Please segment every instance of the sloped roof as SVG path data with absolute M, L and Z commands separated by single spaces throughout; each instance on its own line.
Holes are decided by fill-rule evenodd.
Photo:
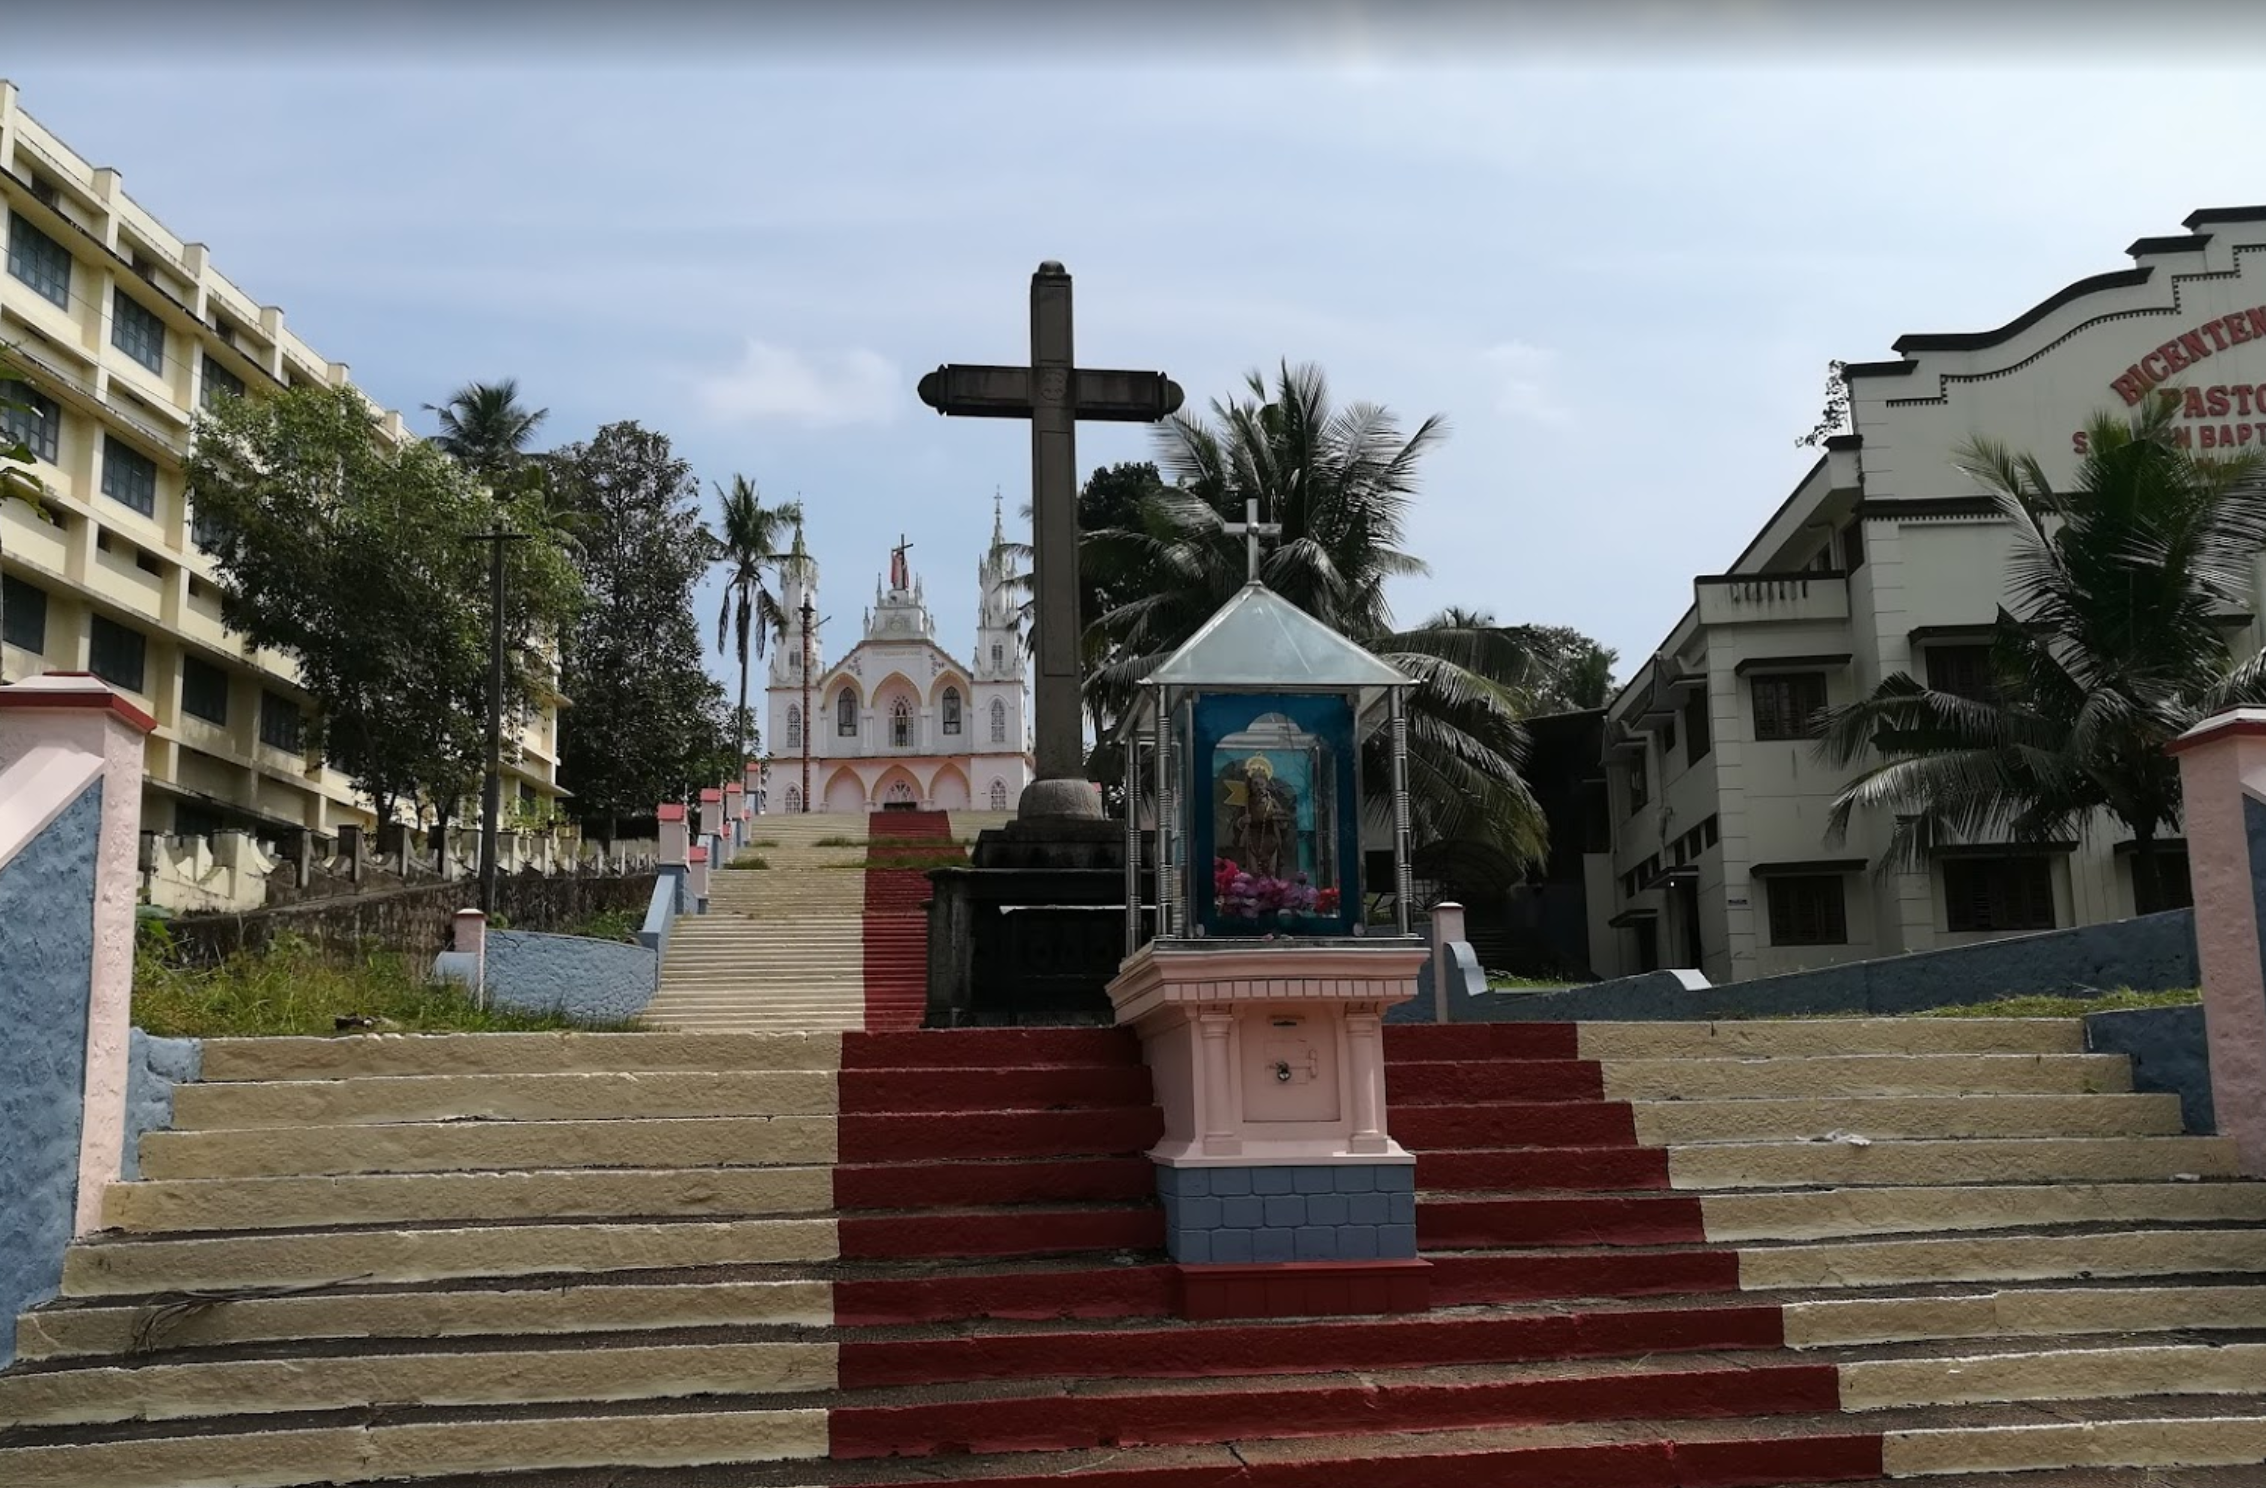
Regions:
M 1256 581 L 1246 585 L 1146 679 L 1151 683 L 1177 687 L 1271 687 L 1372 689 L 1405 686 L 1412 681 L 1405 674 Z

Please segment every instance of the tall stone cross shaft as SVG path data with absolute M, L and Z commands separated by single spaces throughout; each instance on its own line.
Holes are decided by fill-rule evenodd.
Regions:
M 1076 781 L 1078 789 L 1030 790 L 1024 795 L 1023 816 L 1097 813 L 1085 787 L 1081 692 L 1075 427 L 1078 420 L 1155 423 L 1180 408 L 1183 391 L 1161 372 L 1084 369 L 1074 365 L 1071 276 L 1058 261 L 1043 262 L 1032 276 L 1030 295 L 1031 354 L 1029 366 L 945 365 L 922 377 L 917 389 L 923 402 L 944 415 L 1027 419 L 1031 422 L 1038 667 L 1034 691 L 1037 782 Z

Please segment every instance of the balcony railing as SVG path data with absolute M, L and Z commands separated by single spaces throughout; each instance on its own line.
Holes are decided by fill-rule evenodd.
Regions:
M 1849 613 L 1846 575 L 1838 572 L 1814 572 L 1797 574 L 1704 576 L 1694 580 L 1700 621 L 1704 625 L 1728 625 L 1817 621 L 1845 621 Z

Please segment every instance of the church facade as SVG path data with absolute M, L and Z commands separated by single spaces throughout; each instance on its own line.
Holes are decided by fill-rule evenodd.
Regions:
M 904 545 L 893 550 L 856 644 L 833 660 L 826 653 L 817 561 L 807 553 L 800 532 L 781 570 L 781 598 L 790 622 L 771 663 L 766 705 L 766 738 L 770 741 L 766 810 L 853 813 L 891 809 L 1012 811 L 1032 773 L 1021 613 L 997 502 L 991 543 L 979 565 L 975 649 L 965 660 L 940 645 L 921 579 L 912 572 Z M 806 600 L 813 634 L 804 631 Z

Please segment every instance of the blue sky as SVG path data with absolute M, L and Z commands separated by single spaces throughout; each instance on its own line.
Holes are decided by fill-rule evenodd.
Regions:
M 1407 620 L 1450 602 L 1587 630 L 1637 665 L 1689 602 L 1691 574 L 1724 568 L 1813 458 L 1793 442 L 1815 419 L 1828 358 L 1877 359 L 1899 333 L 1993 327 L 2200 206 L 2266 201 L 2255 160 L 2258 27 L 2212 7 L 2159 7 L 2147 35 L 2120 35 L 2088 11 L 2026 36 L 2020 13 L 1943 11 L 1894 35 L 1796 31 L 1783 6 L 1714 6 L 1700 28 L 1633 3 L 1577 33 L 1481 23 L 1467 10 L 1391 24 L 1363 6 L 1234 9 L 1207 43 L 1200 12 L 1160 10 L 1146 29 L 1083 27 L 1040 48 L 1011 34 L 1044 11 L 986 11 L 946 39 L 885 8 L 846 6 L 863 24 L 798 29 L 762 10 L 732 26 L 666 4 L 569 15 L 535 40 L 392 9 L 384 32 L 275 33 L 239 9 L 170 35 L 157 11 L 91 61 L 104 7 L 92 0 L 69 23 L 12 36 L 0 62 L 31 112 L 95 162 L 120 168 L 128 190 L 388 405 L 412 413 L 464 381 L 515 375 L 561 441 L 625 417 L 668 432 L 710 488 L 736 471 L 807 505 L 829 612 L 855 619 L 901 530 L 954 650 L 972 642 L 975 569 L 995 490 L 1028 499 L 1024 426 L 937 418 L 916 401 L 914 381 L 937 362 L 1021 360 L 1028 273 L 1055 257 L 1076 275 L 1081 362 L 1168 370 L 1199 404 L 1282 358 L 1323 364 L 1338 396 L 1446 418 L 1453 433 L 1426 465 L 1407 540 L 1432 569 L 1392 595 Z M 1146 431 L 1087 425 L 1082 465 L 1147 455 Z

